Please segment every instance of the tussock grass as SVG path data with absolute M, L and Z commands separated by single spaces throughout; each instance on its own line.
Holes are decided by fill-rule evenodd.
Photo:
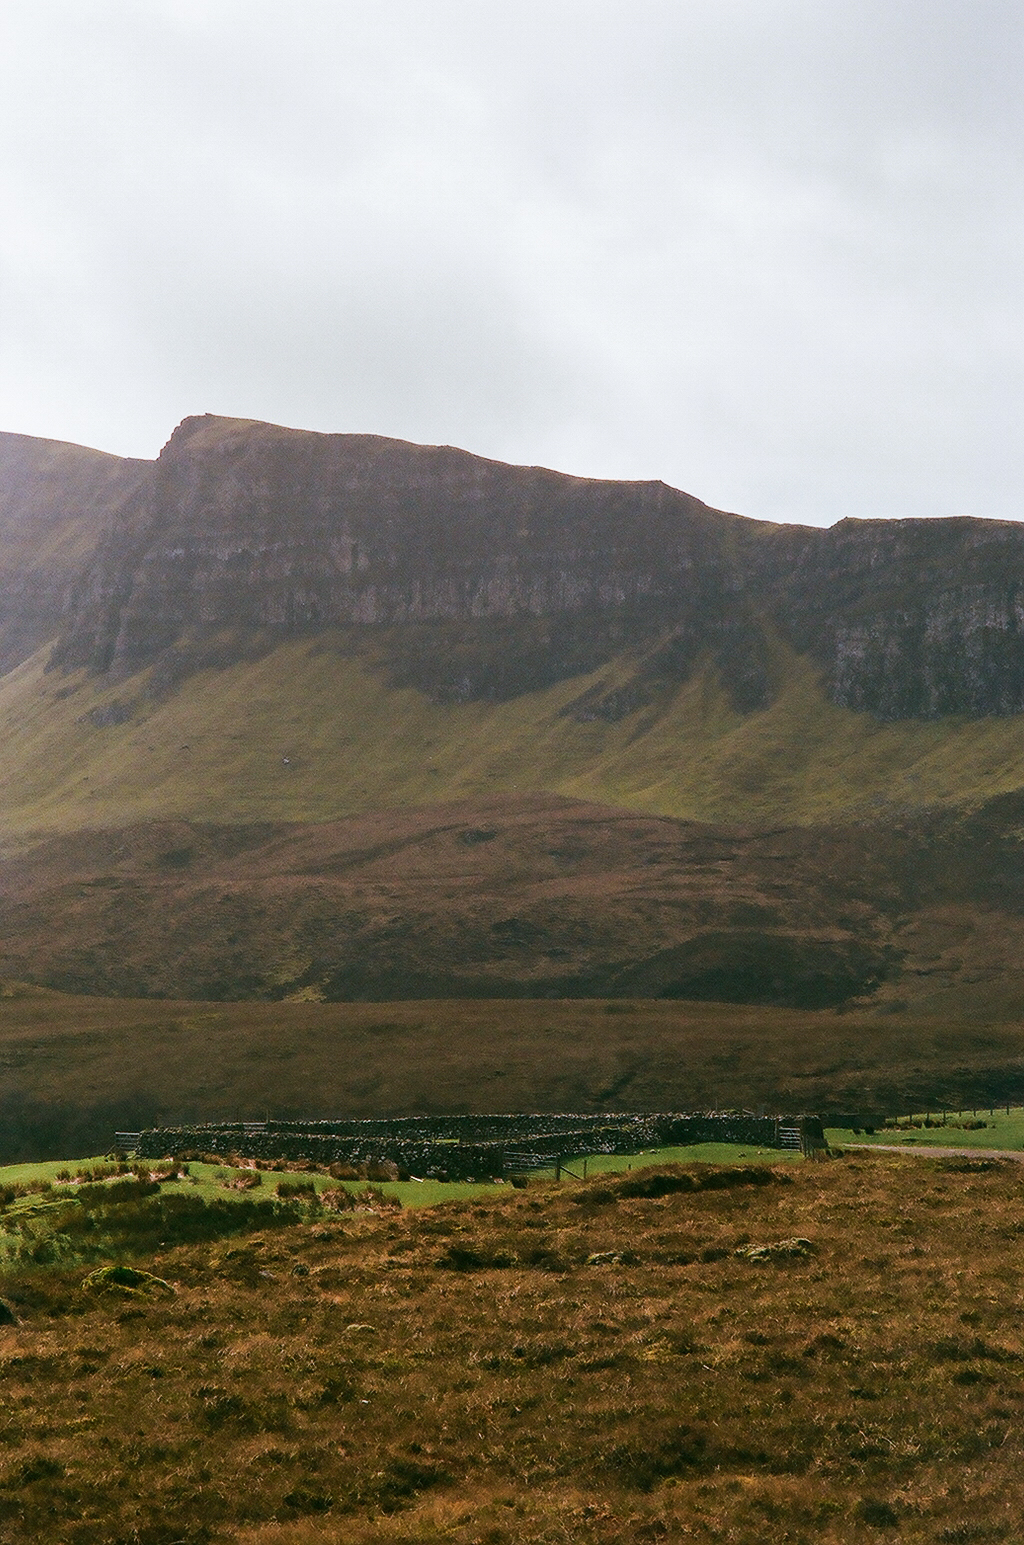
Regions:
M 0 1524 L 5 1540 L 82 1545 L 244 1542 L 248 1545 L 391 1545 L 442 1539 L 459 1545 L 675 1539 L 816 1542 L 1012 1540 L 1024 1502 L 1024 1352 L 1019 1321 L 1024 1193 L 1017 1165 L 962 1171 L 873 1154 L 795 1168 L 759 1184 L 748 1167 L 602 1177 L 593 1189 L 547 1185 L 408 1213 L 353 1212 L 159 1248 L 134 1263 L 175 1290 L 135 1296 L 82 1292 L 83 1268 L 25 1267 L 7 1277 L 5 1291 L 21 1322 L 0 1331 L 0 1371 L 6 1398 L 0 1423 Z M 765 1248 L 805 1239 L 807 1253 Z

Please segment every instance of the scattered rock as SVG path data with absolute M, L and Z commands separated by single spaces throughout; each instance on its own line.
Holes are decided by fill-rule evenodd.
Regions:
M 755 1262 L 767 1262 L 792 1258 L 806 1258 L 816 1253 L 816 1247 L 809 1239 L 794 1237 L 778 1241 L 761 1244 L 753 1244 L 741 1247 L 734 1251 L 736 1255 Z

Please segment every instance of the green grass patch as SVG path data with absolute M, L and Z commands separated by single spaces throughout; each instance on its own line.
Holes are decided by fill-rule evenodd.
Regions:
M 393 1182 L 337 1181 L 323 1174 L 291 1171 L 259 1170 L 260 1184 L 248 1190 L 238 1184 L 252 1179 L 252 1169 L 192 1161 L 186 1178 L 161 1183 L 160 1194 L 191 1196 L 209 1201 L 237 1202 L 276 1198 L 279 1182 L 287 1187 L 300 1183 L 311 1184 L 318 1195 L 339 1185 L 357 1196 L 371 1188 L 395 1199 L 404 1207 L 426 1207 L 449 1201 L 493 1196 L 507 1192 L 507 1184 L 487 1182 L 472 1183 L 417 1180 Z M 592 1155 L 568 1160 L 564 1167 L 567 1185 L 577 1177 L 632 1170 L 668 1163 L 796 1162 L 802 1157 L 797 1153 L 737 1144 L 710 1143 L 681 1147 L 664 1147 L 633 1155 Z M 57 1181 L 58 1174 L 101 1166 L 106 1162 L 102 1157 L 0 1167 L 0 1186 L 50 1182 L 54 1190 L 41 1194 L 35 1191 L 15 1200 L 7 1211 L 11 1216 L 48 1207 L 75 1196 L 79 1184 Z M 534 1172 L 532 1177 L 549 1182 L 554 1179 L 555 1166 Z
M 849 1129 L 826 1128 L 826 1135 L 830 1144 L 841 1147 L 848 1144 L 893 1145 L 919 1147 L 994 1149 L 1009 1151 L 1024 1150 L 1024 1107 L 1011 1107 L 1008 1113 L 1004 1107 L 993 1111 L 984 1110 L 947 1113 L 944 1124 L 941 1115 L 923 1113 L 900 1119 L 897 1125 L 877 1129 L 872 1133 L 853 1134 Z M 976 1122 L 985 1124 L 976 1126 L 967 1124 Z M 925 1127 L 926 1118 L 933 1124 Z
M 795 1152 L 737 1144 L 719 1143 L 705 1143 L 696 1145 L 659 1148 L 632 1155 L 612 1155 L 600 1154 L 587 1156 L 585 1172 L 587 1178 L 600 1173 L 618 1172 L 671 1163 L 701 1163 L 730 1164 L 738 1161 L 770 1163 L 799 1161 L 802 1156 Z M 581 1178 L 584 1174 L 584 1159 L 569 1159 L 563 1168 Z M 555 1170 L 553 1166 L 535 1173 L 546 1179 L 554 1178 Z
M 25 1184 L 35 1181 L 48 1181 L 55 1182 L 58 1174 L 66 1170 L 73 1172 L 80 1167 L 92 1169 L 110 1162 L 103 1156 L 69 1160 L 63 1159 L 4 1166 L 0 1166 L 0 1185 Z

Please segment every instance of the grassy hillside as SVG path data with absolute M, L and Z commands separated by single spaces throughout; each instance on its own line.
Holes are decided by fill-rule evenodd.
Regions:
M 261 656 L 187 675 L 176 688 L 155 693 L 146 675 L 109 685 L 83 674 L 47 673 L 45 650 L 0 680 L 2 835 L 9 843 L 33 831 L 61 831 L 172 816 L 211 821 L 322 820 L 353 812 L 511 791 L 551 791 L 651 812 L 710 820 L 807 822 L 981 799 L 1020 786 L 1024 778 L 1024 717 L 883 724 L 828 703 L 808 662 L 780 655 L 776 699 L 767 709 L 742 716 L 732 709 L 710 670 L 699 671 L 686 685 L 616 722 L 584 721 L 570 709 L 589 688 L 629 680 L 631 660 L 505 703 L 436 704 L 415 690 L 391 688 L 369 654 L 353 659 L 324 637 L 277 647 Z

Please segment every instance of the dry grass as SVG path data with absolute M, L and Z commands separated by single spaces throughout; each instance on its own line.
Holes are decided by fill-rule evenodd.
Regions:
M 451 1541 L 456 1545 L 676 1539 L 816 1542 L 1013 1540 L 1024 1503 L 1021 1427 L 1024 1357 L 1019 1314 L 1024 1197 L 1017 1166 L 910 1163 L 873 1156 L 801 1168 L 772 1184 L 729 1183 L 640 1197 L 607 1180 L 569 1190 L 541 1186 L 488 1200 L 389 1216 L 360 1213 L 157 1253 L 135 1263 L 176 1286 L 175 1297 L 83 1294 L 77 1272 L 36 1271 L 7 1284 L 23 1324 L 0 1332 L 4 1401 L 0 1471 L 0 1526 L 5 1540 L 81 1545 L 165 1545 L 244 1540 L 245 1545 Z M 799 1235 L 814 1251 L 759 1265 L 736 1250 Z

